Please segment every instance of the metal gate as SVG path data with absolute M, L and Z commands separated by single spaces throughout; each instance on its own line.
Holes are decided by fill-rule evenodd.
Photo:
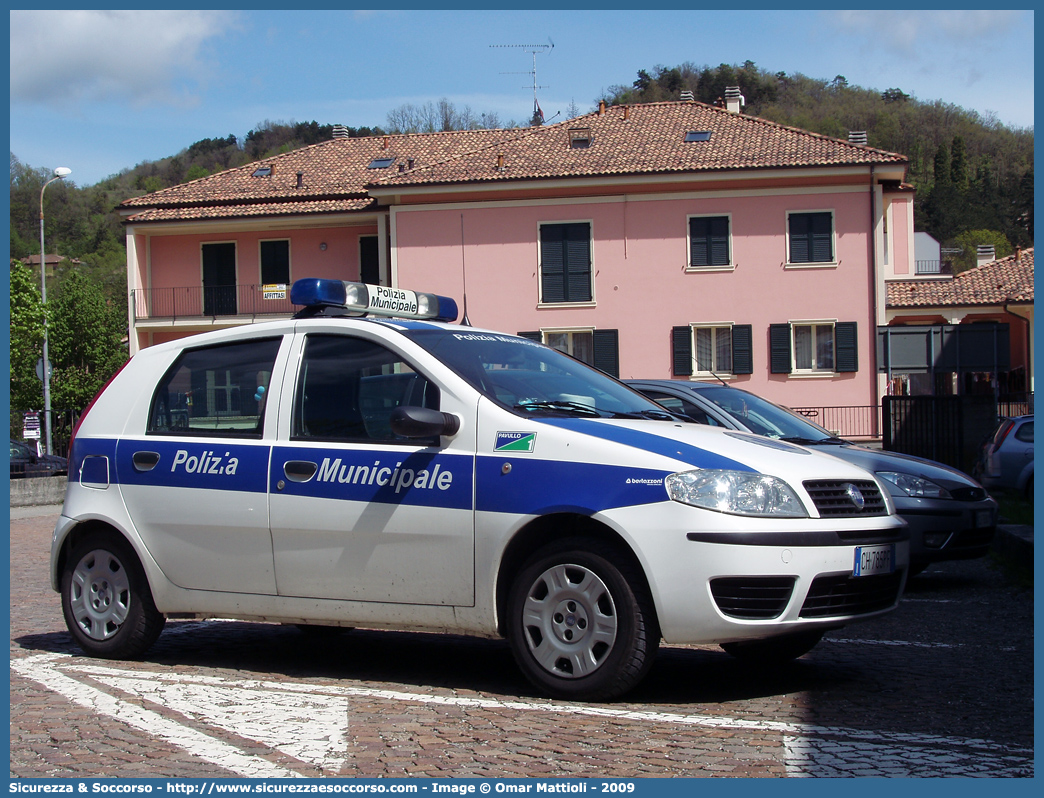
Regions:
M 969 474 L 972 467 L 978 446 L 997 419 L 996 403 L 990 396 L 885 396 L 882 401 L 882 445 L 884 449 L 922 457 L 947 464 Z

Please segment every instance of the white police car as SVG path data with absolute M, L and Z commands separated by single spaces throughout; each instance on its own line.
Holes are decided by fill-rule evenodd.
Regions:
M 888 611 L 896 606 L 908 571 L 908 537 L 885 492 L 870 473 L 835 458 L 758 436 L 679 422 L 657 405 L 599 371 L 526 338 L 444 323 L 457 317 L 456 303 L 443 297 L 331 280 L 296 282 L 291 299 L 305 308 L 295 319 L 243 326 L 144 349 L 117 374 L 84 416 L 73 440 L 66 500 L 52 540 L 51 576 L 73 638 L 91 656 L 140 657 L 159 636 L 166 616 L 253 619 L 305 625 L 417 629 L 507 637 L 522 671 L 545 692 L 562 698 L 607 699 L 621 695 L 645 676 L 661 638 L 670 643 L 718 643 L 737 656 L 790 659 L 809 650 L 826 630 Z M 399 318 L 354 318 L 367 310 Z

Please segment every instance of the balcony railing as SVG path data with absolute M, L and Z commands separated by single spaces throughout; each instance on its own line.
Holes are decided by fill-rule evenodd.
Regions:
M 840 437 L 851 438 L 880 438 L 880 406 L 811 407 L 797 407 L 791 408 L 794 412 L 825 428 L 832 433 Z
M 262 285 L 238 285 L 234 286 L 201 286 L 166 288 L 133 289 L 132 297 L 135 321 L 152 320 L 176 320 L 180 319 L 291 314 L 296 310 L 289 300 L 289 289 L 266 299 Z
M 930 260 L 915 260 L 915 275 L 948 275 L 952 274 L 952 265 L 950 261 Z

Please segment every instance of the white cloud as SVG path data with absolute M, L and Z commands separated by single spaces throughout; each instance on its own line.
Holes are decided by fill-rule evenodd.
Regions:
M 115 11 L 73 10 L 65 11 L 10 11 L 11 101 L 60 105 L 119 99 L 138 104 L 193 102 L 188 85 L 206 78 L 202 49 L 208 40 L 221 36 L 236 24 L 237 15 L 222 11 Z
M 924 46 L 949 43 L 957 52 L 961 47 L 977 41 L 990 41 L 1012 30 L 1023 19 L 1025 12 L 996 10 L 842 10 L 824 12 L 825 18 L 844 33 L 864 38 L 867 45 L 877 49 L 886 49 L 908 56 L 917 56 Z

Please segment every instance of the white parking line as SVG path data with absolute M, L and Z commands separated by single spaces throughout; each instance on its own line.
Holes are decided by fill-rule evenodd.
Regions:
M 584 716 L 662 725 L 695 726 L 719 730 L 769 731 L 781 734 L 789 776 L 876 775 L 913 775 L 994 776 L 1033 774 L 1033 749 L 1009 746 L 986 740 L 913 733 L 885 732 L 699 714 L 683 714 L 535 701 L 438 695 L 332 684 L 291 683 L 143 671 L 78 662 L 68 655 L 45 654 L 11 661 L 12 669 L 87 708 L 125 722 L 246 777 L 299 775 L 256 756 L 246 755 L 231 744 L 189 728 L 78 681 L 77 676 L 98 681 L 120 691 L 158 704 L 187 717 L 260 743 L 328 772 L 337 770 L 347 757 L 349 699 L 358 698 L 461 707 Z

